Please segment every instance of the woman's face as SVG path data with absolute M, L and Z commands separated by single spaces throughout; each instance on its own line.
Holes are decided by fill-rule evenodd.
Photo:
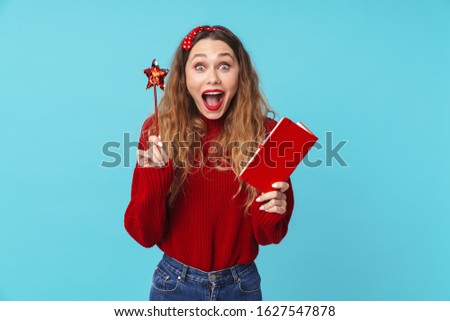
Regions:
M 239 70 L 238 62 L 233 51 L 225 42 L 218 40 L 206 39 L 202 39 L 191 48 L 185 68 L 186 80 L 187 88 L 201 114 L 210 119 L 219 119 L 227 110 L 238 88 Z

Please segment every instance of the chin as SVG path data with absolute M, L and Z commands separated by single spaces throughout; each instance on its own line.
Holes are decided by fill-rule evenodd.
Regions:
M 215 120 L 220 119 L 222 115 L 210 114 L 203 114 L 204 117 L 211 120 Z

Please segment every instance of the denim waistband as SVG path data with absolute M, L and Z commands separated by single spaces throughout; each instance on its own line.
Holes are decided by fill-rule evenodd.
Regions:
M 254 262 L 248 264 L 236 265 L 232 267 L 220 270 L 208 272 L 203 271 L 184 264 L 169 256 L 164 254 L 161 264 L 172 272 L 177 275 L 177 279 L 182 282 L 186 279 L 190 279 L 198 282 L 205 283 L 219 284 L 233 282 L 238 282 L 242 276 L 243 277 L 257 268 Z

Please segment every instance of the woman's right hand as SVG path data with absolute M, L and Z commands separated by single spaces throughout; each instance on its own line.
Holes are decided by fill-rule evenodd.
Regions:
M 169 159 L 166 152 L 164 151 L 162 142 L 160 138 L 154 135 L 148 137 L 149 138 L 147 143 L 148 147 L 147 151 L 137 149 L 136 154 L 137 152 L 137 162 L 140 167 L 164 167 L 167 163 Z

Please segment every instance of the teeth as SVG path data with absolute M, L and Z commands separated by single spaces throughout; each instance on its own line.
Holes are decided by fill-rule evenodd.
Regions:
M 207 92 L 209 93 L 205 93 L 205 95 L 219 95 L 223 93 L 220 92 Z

